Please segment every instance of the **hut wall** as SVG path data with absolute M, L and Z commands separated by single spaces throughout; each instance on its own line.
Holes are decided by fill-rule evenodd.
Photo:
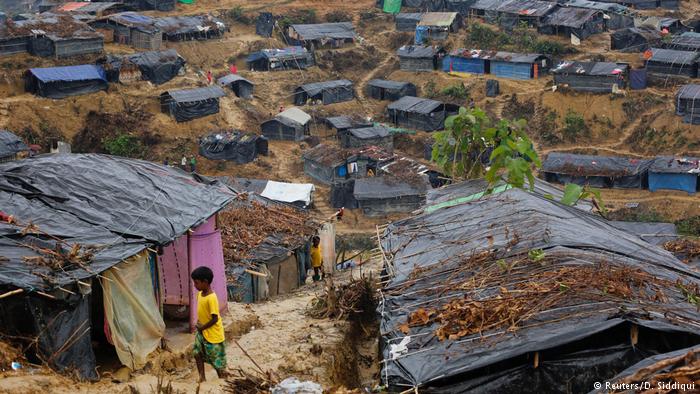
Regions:
M 251 84 L 244 81 L 236 81 L 231 84 L 232 89 L 236 95 L 238 97 L 246 99 L 250 99 L 253 97 L 254 85 Z
M 331 166 L 327 166 L 317 162 L 309 159 L 304 159 L 304 173 L 314 179 L 322 183 L 327 184 L 331 184 L 334 178 L 334 170 Z
M 571 90 L 599 93 L 608 93 L 612 92 L 612 85 L 617 84 L 619 81 L 616 76 L 597 76 L 568 74 L 554 74 L 554 80 L 555 84 L 567 84 Z
M 668 190 L 677 190 L 684 191 L 690 194 L 695 194 L 698 190 L 698 174 L 670 173 L 658 173 L 649 171 L 649 190 L 653 192 L 661 189 Z
M 400 69 L 406 71 L 433 71 L 435 68 L 435 63 L 433 58 L 416 58 L 400 57 Z
M 281 294 L 285 294 L 290 292 L 299 286 L 299 273 L 297 261 L 295 255 L 292 255 L 278 263 L 272 264 L 268 264 L 267 267 L 270 272 L 269 285 L 269 296 L 273 297 Z
M 690 78 L 696 78 L 698 75 L 698 64 L 694 63 L 690 65 L 684 64 L 674 64 L 649 60 L 646 65 L 647 72 L 652 74 L 678 76 Z
M 525 80 L 528 79 L 532 79 L 533 75 L 533 65 L 529 63 L 514 63 L 502 61 L 496 61 L 492 60 L 490 63 L 490 68 L 491 74 L 504 78 Z
M 368 146 L 377 146 L 383 148 L 388 151 L 393 151 L 393 139 L 392 135 L 382 138 L 360 139 L 356 137 L 349 133 L 343 133 L 341 140 L 341 146 L 344 148 L 360 148 Z
M 389 198 L 357 200 L 359 207 L 365 215 L 372 217 L 373 216 L 381 216 L 393 213 L 402 213 L 411 212 L 420 208 L 425 201 L 424 197 L 417 195 L 410 196 L 406 196 Z
M 391 111 L 390 117 L 395 124 L 406 128 L 427 131 L 441 130 L 444 126 L 445 113 L 442 111 L 434 112 L 432 114 L 423 114 L 401 111 Z
M 162 35 L 160 32 L 150 33 L 145 32 L 135 29 L 131 29 L 130 40 L 130 44 L 135 48 L 151 50 L 160 50 L 162 43 Z
M 448 72 L 460 72 L 476 74 L 484 74 L 489 73 L 489 62 L 488 60 L 473 58 L 466 58 L 454 56 L 447 57 L 443 63 L 443 71 Z
M 271 140 L 282 140 L 299 141 L 304 138 L 304 129 L 300 127 L 293 127 L 285 124 L 276 119 L 272 119 L 261 124 L 262 135 Z
M 86 54 L 101 53 L 104 48 L 104 40 L 100 37 L 96 37 L 98 38 L 65 40 L 54 41 L 55 50 L 54 51 L 56 58 L 62 58 Z
M 30 38 L 28 37 L 19 37 L 15 38 L 6 38 L 0 39 L 0 56 L 26 52 L 28 51 Z

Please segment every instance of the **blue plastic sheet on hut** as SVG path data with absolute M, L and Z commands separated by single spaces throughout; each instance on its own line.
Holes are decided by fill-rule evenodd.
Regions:
M 630 88 L 633 90 L 641 90 L 647 88 L 647 76 L 646 69 L 632 69 L 629 74 L 630 82 Z

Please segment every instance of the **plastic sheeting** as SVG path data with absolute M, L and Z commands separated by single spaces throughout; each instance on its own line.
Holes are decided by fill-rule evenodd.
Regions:
M 324 273 L 331 273 L 335 271 L 335 265 L 336 253 L 335 249 L 336 235 L 335 222 L 325 222 L 322 226 L 318 233 L 320 240 L 320 244 L 323 262 Z
M 143 367 L 147 360 L 147 356 L 159 346 L 165 331 L 165 324 L 159 310 L 159 306 L 155 298 L 148 256 L 148 252 L 145 251 L 102 273 L 106 280 L 102 280 L 105 317 L 108 323 L 113 343 L 120 361 L 126 366 L 133 370 Z
M 162 301 L 164 304 L 175 305 L 189 305 L 189 296 L 191 283 L 190 280 L 188 246 L 187 236 L 185 235 L 178 238 L 170 244 L 163 248 L 163 253 L 158 256 L 158 267 L 160 271 L 159 275 Z
M 486 96 L 489 97 L 495 97 L 499 95 L 500 93 L 499 85 L 499 81 L 497 80 L 491 80 L 491 79 L 486 81 Z
M 268 181 L 264 189 L 261 194 L 261 196 L 277 201 L 288 203 L 301 203 L 302 207 L 306 207 L 312 203 L 312 194 L 315 189 L 313 184 L 286 183 L 284 182 Z
M 258 148 L 264 140 L 264 145 L 267 146 L 267 138 L 256 135 L 247 134 L 237 131 L 220 131 L 222 132 L 213 133 L 201 138 L 199 145 L 199 154 L 211 160 L 227 160 L 232 161 L 238 164 L 244 164 L 253 161 L 259 153 Z
M 195 228 L 188 238 L 189 258 L 191 271 L 201 266 L 209 267 L 213 271 L 214 277 L 211 286 L 217 296 L 221 314 L 225 314 L 227 310 L 227 296 L 226 275 L 223 252 L 222 241 L 220 231 L 216 229 L 216 221 L 215 217 L 211 217 L 208 221 Z M 190 329 L 193 331 L 197 320 L 196 295 L 197 291 L 194 286 L 190 286 Z
M 256 20 L 256 34 L 260 36 L 270 38 L 272 34 L 274 27 L 275 21 L 272 13 L 266 12 L 261 12 Z

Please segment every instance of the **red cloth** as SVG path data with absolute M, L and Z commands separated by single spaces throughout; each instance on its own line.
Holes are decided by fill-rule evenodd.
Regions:
M 210 84 L 212 81 L 212 75 L 211 71 L 207 73 L 207 79 Z
M 237 68 L 235 64 L 232 64 L 230 67 L 230 72 L 233 74 L 237 74 Z

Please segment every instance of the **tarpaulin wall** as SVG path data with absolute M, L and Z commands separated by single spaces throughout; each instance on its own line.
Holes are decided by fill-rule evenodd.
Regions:
M 335 269 L 335 260 L 336 256 L 335 249 L 335 243 L 336 239 L 335 232 L 335 223 L 329 222 L 325 222 L 319 231 L 321 252 L 323 261 L 323 265 L 325 273 L 332 273 Z
M 496 61 L 490 61 L 491 74 L 505 78 L 525 80 L 532 78 L 532 64 L 526 63 L 515 63 Z
M 677 190 L 684 191 L 690 194 L 694 194 L 698 189 L 698 174 L 676 173 L 658 173 L 650 171 L 648 180 L 649 184 L 649 190 L 653 192 L 661 189 L 672 190 Z
M 102 286 L 104 293 L 104 311 L 113 343 L 120 361 L 126 366 L 133 370 L 143 367 L 147 360 L 147 356 L 159 346 L 165 331 L 165 325 L 161 315 L 159 306 L 155 298 L 148 253 L 144 251 L 130 258 L 117 266 L 106 271 L 102 274 L 107 279 L 102 281 Z
M 275 20 L 274 22 L 273 14 L 268 12 L 261 12 L 258 17 L 256 21 L 256 34 L 260 36 L 268 38 L 272 36 Z
M 50 300 L 40 296 L 9 297 L 0 301 L 0 328 L 4 334 L 27 337 L 38 336 L 35 349 L 37 356 L 59 372 L 75 370 L 82 379 L 97 380 L 98 376 L 95 369 L 96 361 L 91 342 L 91 329 L 89 299 L 89 295 L 76 295 L 65 301 Z
M 436 67 L 436 62 L 434 58 L 418 58 L 400 57 L 400 69 L 406 71 L 433 71 Z
M 383 8 L 383 12 L 387 13 L 396 14 L 400 12 L 401 8 L 402 0 L 384 0 L 382 10 Z
M 64 40 L 58 40 L 53 42 L 54 48 L 54 53 L 57 58 L 62 58 L 86 54 L 99 53 L 103 52 L 104 40 L 101 36 L 100 38 Z
M 276 119 L 272 119 L 261 124 L 261 131 L 266 138 L 273 140 L 280 140 L 301 141 L 304 137 L 304 128 L 301 126 L 297 127 L 293 127 L 285 124 Z
M 624 81 L 619 79 L 615 75 L 609 76 L 593 76 L 569 74 L 554 74 L 554 84 L 566 84 L 573 90 L 597 93 L 608 93 L 612 92 L 612 86 L 616 84 L 621 87 L 624 85 Z
M 487 60 L 471 58 L 467 58 L 452 56 L 448 56 L 443 60 L 442 69 L 445 72 L 462 72 L 476 74 L 483 74 L 488 73 L 489 68 Z
M 630 83 L 630 88 L 633 90 L 641 90 L 647 88 L 647 76 L 646 69 L 634 69 L 630 71 L 629 75 Z
M 330 194 L 330 203 L 333 208 L 338 208 L 355 209 L 359 207 L 357 200 L 355 200 L 353 193 L 355 181 L 354 178 L 346 181 L 337 181 L 332 183 Z
M 171 101 L 167 104 L 170 114 L 175 118 L 177 122 L 183 122 L 217 113 L 219 112 L 219 99 L 211 99 L 193 102 L 176 103 L 170 96 L 164 96 L 166 99 Z
M 26 78 L 25 87 L 26 91 L 33 93 L 39 96 L 48 98 L 59 99 L 67 97 L 92 93 L 102 90 L 107 90 L 108 86 L 106 80 L 101 80 L 97 79 L 93 80 L 77 81 L 61 81 L 44 83 L 29 74 Z
M 191 282 L 190 280 L 188 246 L 187 236 L 181 236 L 167 246 L 163 248 L 163 253 L 158 256 L 158 265 L 160 272 L 160 283 L 162 303 L 172 305 L 189 305 L 189 298 Z
M 444 127 L 445 111 L 437 111 L 432 113 L 426 114 L 394 110 L 389 110 L 389 115 L 393 123 L 397 125 L 411 129 L 415 129 L 419 130 L 428 131 L 440 130 Z
M 211 286 L 217 296 L 221 313 L 224 314 L 227 310 L 227 298 L 226 277 L 223 252 L 222 241 L 220 231 L 216 229 L 216 220 L 214 215 L 208 221 L 193 229 L 188 238 L 189 255 L 191 271 L 201 266 L 207 266 L 213 271 L 214 279 Z M 191 285 L 190 296 L 190 328 L 194 329 L 197 320 L 196 299 L 196 294 L 197 290 Z

